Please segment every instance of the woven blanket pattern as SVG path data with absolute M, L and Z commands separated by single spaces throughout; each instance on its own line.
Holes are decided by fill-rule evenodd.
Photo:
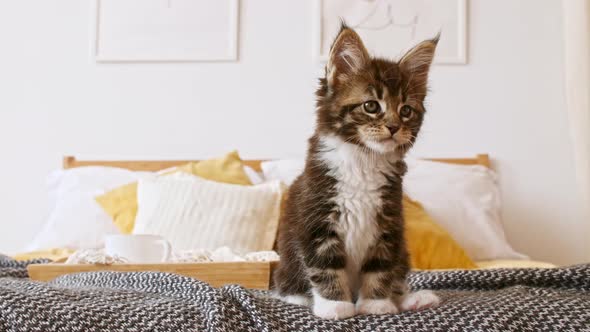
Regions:
M 0 278 L 6 277 L 23 278 L 28 277 L 26 266 L 30 264 L 34 264 L 47 263 L 51 261 L 47 259 L 37 259 L 26 261 L 16 261 L 9 257 L 4 255 L 0 255 Z
M 97 272 L 66 275 L 48 283 L 34 282 L 22 277 L 26 264 L 0 259 L 0 331 L 253 331 L 524 331 L 590 331 L 590 264 L 556 269 L 508 269 L 461 271 L 417 272 L 411 274 L 409 281 L 413 289 L 434 289 L 444 300 L 439 307 L 418 312 L 407 312 L 395 315 L 365 315 L 339 321 L 322 320 L 313 316 L 308 308 L 284 303 L 272 297 L 269 292 L 248 290 L 236 285 L 230 285 L 217 289 L 197 280 L 172 274 L 151 272 L 120 273 L 112 272 Z

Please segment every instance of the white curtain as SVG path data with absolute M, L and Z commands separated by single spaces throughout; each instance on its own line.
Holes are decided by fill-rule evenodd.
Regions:
M 574 150 L 577 180 L 581 197 L 584 221 L 588 231 L 586 239 L 590 240 L 590 131 L 590 0 L 562 0 L 563 8 L 565 60 L 565 79 L 567 107 Z M 590 250 L 590 245 L 588 245 L 587 254 Z

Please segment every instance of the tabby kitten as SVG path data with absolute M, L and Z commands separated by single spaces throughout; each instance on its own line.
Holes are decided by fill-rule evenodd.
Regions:
M 313 304 L 313 313 L 321 318 L 342 319 L 358 314 L 377 314 L 396 313 L 402 310 L 415 310 L 438 304 L 439 298 L 429 290 L 409 294 L 405 278 L 409 271 L 409 260 L 404 237 L 404 221 L 402 215 L 402 178 L 406 170 L 404 155 L 413 144 L 420 129 L 425 111 L 423 103 L 429 70 L 439 38 L 421 42 L 396 62 L 370 57 L 359 36 L 350 28 L 343 26 L 331 48 L 329 60 L 317 93 L 317 123 L 314 135 L 310 138 L 305 170 L 291 186 L 282 219 L 278 245 L 281 261 L 275 276 L 275 282 L 279 295 L 288 302 L 298 304 Z

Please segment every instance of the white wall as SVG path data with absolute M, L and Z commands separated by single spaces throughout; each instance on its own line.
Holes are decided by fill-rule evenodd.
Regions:
M 61 156 L 67 154 L 104 157 L 199 158 L 216 155 L 235 147 L 247 158 L 303 157 L 307 138 L 313 129 L 314 91 L 321 68 L 312 58 L 312 0 L 241 0 L 240 61 L 236 63 L 96 65 L 89 58 L 90 0 L 22 0 L 0 2 L 0 155 L 3 159 L 0 165 L 0 252 L 17 252 L 32 238 L 47 213 L 44 190 L 44 177 L 51 170 L 59 167 Z M 415 153 L 426 156 L 470 156 L 479 152 L 491 153 L 500 174 L 505 206 L 504 215 L 508 236 L 516 248 L 536 258 L 559 263 L 578 262 L 588 258 L 581 250 L 584 225 L 578 218 L 571 150 L 564 102 L 561 9 L 559 0 L 495 0 L 471 0 L 469 12 L 469 66 L 438 66 L 433 69 L 430 100 L 430 113 Z

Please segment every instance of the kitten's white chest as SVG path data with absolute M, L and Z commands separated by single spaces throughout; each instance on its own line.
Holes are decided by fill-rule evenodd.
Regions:
M 345 242 L 345 246 L 349 259 L 350 267 L 354 270 L 358 270 L 369 248 L 374 242 L 378 231 L 377 226 L 376 217 L 378 212 L 381 208 L 381 200 L 379 188 L 384 184 L 384 177 L 380 174 L 376 174 L 371 170 L 353 170 L 343 167 L 339 169 L 339 177 L 337 187 L 337 194 L 334 200 L 339 209 L 339 224 L 340 230 Z
M 324 138 L 322 142 L 328 149 L 322 154 L 322 158 L 330 168 L 330 175 L 337 179 L 336 190 L 336 195 L 333 199 L 338 207 L 339 215 L 338 225 L 339 231 L 344 240 L 347 256 L 347 269 L 350 281 L 354 289 L 358 281 L 359 270 L 368 250 L 374 243 L 379 231 L 376 219 L 382 205 L 381 188 L 388 182 L 383 173 L 388 171 L 389 165 L 385 157 L 374 156 L 370 160 L 361 149 L 354 145 L 343 142 L 337 138 Z

